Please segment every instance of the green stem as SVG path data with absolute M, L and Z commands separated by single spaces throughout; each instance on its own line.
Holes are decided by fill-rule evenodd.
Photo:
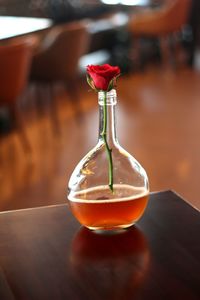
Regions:
M 113 192 L 113 168 L 112 153 L 112 149 L 110 149 L 107 140 L 107 110 L 106 97 L 107 93 L 105 91 L 104 93 L 104 98 L 103 115 L 104 121 L 103 126 L 103 130 L 101 134 L 102 137 L 104 141 L 106 149 L 108 162 L 109 168 L 108 173 L 109 171 L 109 187 L 112 192 Z

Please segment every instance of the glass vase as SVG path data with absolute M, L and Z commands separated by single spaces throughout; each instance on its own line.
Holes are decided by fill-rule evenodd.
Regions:
M 99 136 L 97 145 L 81 160 L 75 168 L 70 178 L 68 186 L 68 200 L 71 211 L 77 220 L 86 227 L 92 230 L 112 230 L 126 228 L 136 223 L 144 213 L 148 201 L 149 187 L 147 175 L 144 169 L 134 157 L 121 147 L 117 139 L 116 132 L 115 111 L 115 107 L 117 103 L 116 89 L 109 92 L 98 92 L 99 114 L 100 119 L 99 126 Z M 105 136 L 101 133 L 105 131 Z

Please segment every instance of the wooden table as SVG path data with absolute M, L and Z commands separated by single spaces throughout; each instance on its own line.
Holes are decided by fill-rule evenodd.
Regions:
M 46 29 L 52 26 L 52 20 L 47 18 L 34 18 L 28 17 L 8 16 L 0 16 L 0 29 L 1 27 L 0 34 L 0 40 L 2 40 L 22 35 L 27 34 Z
M 104 235 L 91 232 L 78 224 L 69 211 L 67 205 L 60 205 L 47 207 L 6 212 L 0 214 L 0 299 L 5 300 L 9 299 L 42 300 L 48 299 L 91 300 L 100 299 L 105 300 L 120 299 L 200 299 L 200 221 L 199 212 L 193 208 L 174 193 L 170 191 L 151 194 L 149 204 L 145 214 L 137 226 L 117 234 Z

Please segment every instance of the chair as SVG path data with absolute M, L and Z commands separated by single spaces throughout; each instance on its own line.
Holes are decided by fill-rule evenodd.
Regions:
M 170 46 L 170 39 L 174 40 L 176 46 L 175 51 L 176 56 L 180 50 L 180 45 L 177 33 L 181 30 L 182 26 L 185 25 L 188 19 L 191 5 L 191 0 L 167 0 L 165 5 L 159 9 L 155 10 L 149 10 L 144 12 L 137 15 L 132 16 L 129 21 L 128 29 L 132 37 L 133 43 L 135 38 L 135 42 L 137 55 L 136 53 L 137 59 L 139 55 L 140 45 L 138 38 L 143 37 L 149 37 L 158 38 L 160 43 L 161 51 L 161 56 L 164 62 L 168 62 L 170 55 L 171 51 Z
M 86 53 L 89 43 L 89 34 L 87 30 L 87 21 L 79 21 L 77 22 L 72 22 L 67 24 L 54 27 L 46 36 L 42 42 L 39 48 L 36 52 L 33 58 L 31 70 L 31 79 L 37 83 L 47 83 L 50 87 L 57 81 L 62 81 L 69 91 L 70 99 L 75 108 L 76 112 L 80 112 L 79 102 L 79 98 L 77 90 L 77 81 L 79 73 L 78 67 L 79 60 L 82 55 Z M 52 114 L 56 115 L 54 107 L 53 108 Z M 56 117 L 52 115 L 53 119 Z
M 24 128 L 24 123 L 20 115 L 19 106 L 19 98 L 22 94 L 27 84 L 28 78 L 33 49 L 33 45 L 36 43 L 34 37 L 28 38 L 20 38 L 19 42 L 16 39 L 14 43 L 8 43 L 0 46 L 0 106 L 4 106 L 7 107 L 10 113 L 14 127 L 17 128 L 21 138 L 24 149 L 26 152 L 30 152 L 31 148 Z

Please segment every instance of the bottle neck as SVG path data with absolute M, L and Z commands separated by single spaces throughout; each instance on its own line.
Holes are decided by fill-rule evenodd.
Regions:
M 117 143 L 116 131 L 115 114 L 115 107 L 117 103 L 117 97 L 116 92 L 114 89 L 109 92 L 100 92 L 98 93 L 99 113 L 99 141 L 104 141 L 103 136 L 104 133 L 106 136 L 107 142 L 109 146 L 113 145 Z M 106 104 L 104 107 L 104 103 Z

